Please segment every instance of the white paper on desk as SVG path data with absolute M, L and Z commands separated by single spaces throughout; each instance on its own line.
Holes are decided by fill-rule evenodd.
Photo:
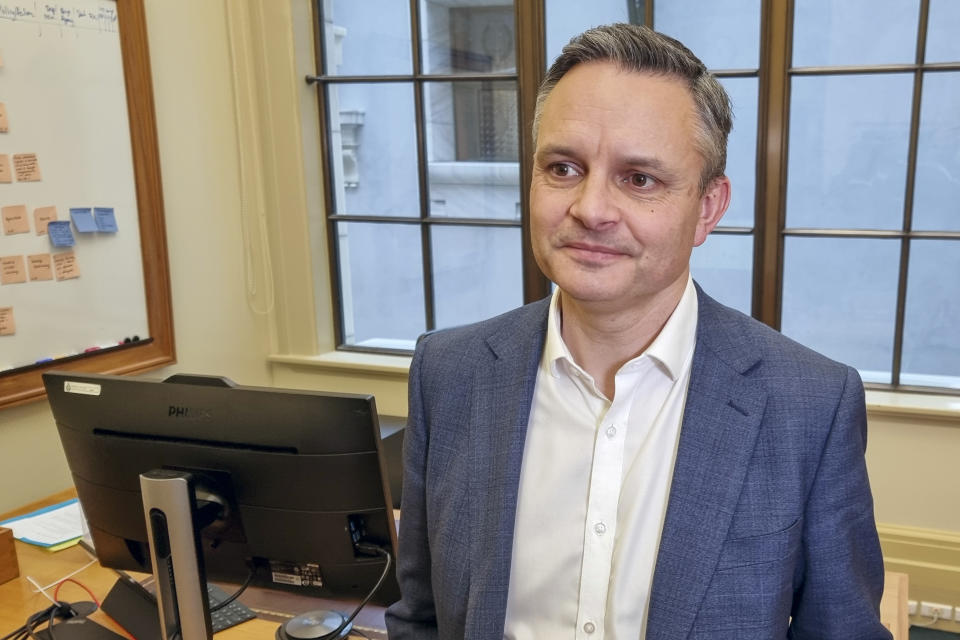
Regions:
M 34 513 L 0 523 L 4 527 L 12 530 L 15 538 L 28 543 L 43 546 L 52 546 L 83 536 L 83 518 L 78 500 L 74 499 Z

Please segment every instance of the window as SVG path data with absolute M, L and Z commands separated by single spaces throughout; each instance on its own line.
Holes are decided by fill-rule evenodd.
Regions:
M 954 203 L 960 192 L 960 130 L 956 114 L 960 113 L 960 53 L 954 44 L 951 66 L 944 28 L 955 33 L 960 21 L 957 3 L 940 0 L 894 0 L 833 3 L 822 0 L 797 1 L 793 18 L 793 53 L 789 76 L 790 129 L 786 155 L 785 222 L 783 227 L 781 329 L 802 342 L 857 367 L 865 381 L 886 384 L 960 388 L 960 338 L 946 317 L 960 318 L 960 212 Z
M 343 348 L 409 350 L 424 330 L 468 323 L 522 304 L 521 180 L 514 8 L 511 3 L 476 0 L 424 0 L 408 3 L 391 0 L 325 0 L 321 6 L 324 75 L 319 83 L 326 122 L 328 230 L 340 311 L 337 341 Z
M 618 21 L 643 22 L 688 44 L 720 79 L 732 98 L 736 119 L 729 143 L 727 171 L 734 185 L 733 202 L 720 227 L 692 257 L 694 276 L 712 296 L 757 318 L 829 356 L 856 366 L 866 381 L 889 389 L 960 389 L 960 336 L 951 325 L 960 315 L 960 91 L 960 4 L 952 0 L 775 0 L 622 0 L 511 2 L 500 0 L 320 0 L 322 74 L 317 78 L 324 128 L 329 236 L 339 317 L 337 341 L 344 349 L 409 349 L 421 331 L 474 321 L 548 294 L 550 285 L 538 271 L 523 236 L 535 91 L 546 67 L 571 36 L 592 25 Z

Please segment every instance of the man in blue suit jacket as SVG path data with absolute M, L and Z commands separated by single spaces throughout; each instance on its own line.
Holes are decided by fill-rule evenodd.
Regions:
M 822 357 L 707 296 L 689 280 L 689 252 L 704 241 L 729 205 L 730 187 L 724 172 L 726 140 L 731 123 L 728 98 L 699 60 L 678 42 L 642 27 L 612 24 L 575 37 L 548 72 L 537 101 L 535 166 L 531 191 L 531 238 L 539 266 L 559 287 L 552 297 L 475 325 L 428 334 L 419 341 L 411 366 L 398 572 L 403 598 L 386 613 L 390 639 L 645 638 L 649 639 L 890 638 L 877 617 L 884 572 L 865 465 L 866 423 L 862 384 L 855 370 Z M 598 523 L 581 518 L 572 537 L 555 536 L 548 521 L 540 532 L 517 507 L 548 501 L 542 513 L 587 513 L 579 497 L 604 501 L 612 481 L 616 518 Z M 625 412 L 617 428 L 648 433 L 637 450 L 618 449 L 625 471 L 611 473 L 598 456 L 621 436 L 603 418 L 614 410 Z M 582 420 L 579 404 L 598 406 L 594 450 L 566 444 L 560 422 Z M 531 558 L 542 535 L 548 558 L 576 558 L 542 569 L 560 578 L 537 582 Z M 654 384 L 629 374 L 645 362 L 661 374 Z M 636 467 L 665 469 L 660 480 L 633 480 Z M 567 468 L 592 473 L 568 486 Z M 549 390 L 560 383 L 578 392 L 559 398 Z M 633 504 L 656 505 L 638 517 L 629 515 Z M 596 562 L 595 548 L 607 549 L 608 566 Z M 680 346 L 673 365 L 663 341 Z M 560 493 L 543 484 L 544 477 L 565 486 Z

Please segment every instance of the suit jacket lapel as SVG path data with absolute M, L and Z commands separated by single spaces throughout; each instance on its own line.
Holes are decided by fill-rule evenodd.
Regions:
M 491 335 L 486 340 L 487 352 L 480 355 L 474 365 L 477 369 L 469 439 L 471 472 L 470 485 L 472 531 L 479 533 L 471 542 L 471 580 L 466 629 L 480 637 L 498 637 L 503 634 L 512 552 L 512 546 L 521 466 L 527 426 L 537 372 L 543 348 L 549 302 L 549 298 L 524 308 L 527 316 Z
M 698 289 L 699 303 L 697 341 L 668 505 L 652 587 L 647 624 L 647 639 L 688 637 L 700 604 L 712 577 L 738 501 L 749 458 L 752 454 L 766 400 L 766 392 L 744 374 L 760 360 L 755 348 L 738 333 L 737 320 Z

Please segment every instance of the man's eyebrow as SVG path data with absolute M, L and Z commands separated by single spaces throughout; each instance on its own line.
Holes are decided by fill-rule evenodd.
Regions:
M 547 146 L 537 148 L 534 154 L 535 157 L 556 156 L 564 156 L 568 157 L 578 155 L 571 147 L 567 146 L 552 144 L 545 145 Z
M 643 167 L 660 171 L 667 171 L 668 167 L 662 159 L 656 156 L 638 155 L 624 156 L 620 162 L 624 165 Z M 573 148 L 569 146 L 557 144 L 550 144 L 537 148 L 534 154 L 535 158 L 539 158 L 555 156 L 564 157 L 577 157 L 578 153 Z
M 626 165 L 642 167 L 660 171 L 668 171 L 666 164 L 659 158 L 655 156 L 627 156 L 621 161 Z
M 670 168 L 664 160 L 657 156 L 649 155 L 626 155 L 619 160 L 620 166 L 652 171 L 662 180 L 670 181 L 678 178 L 676 170 Z M 534 154 L 534 163 L 545 163 L 549 158 L 578 158 L 579 154 L 573 147 L 560 144 L 548 144 L 537 149 Z

